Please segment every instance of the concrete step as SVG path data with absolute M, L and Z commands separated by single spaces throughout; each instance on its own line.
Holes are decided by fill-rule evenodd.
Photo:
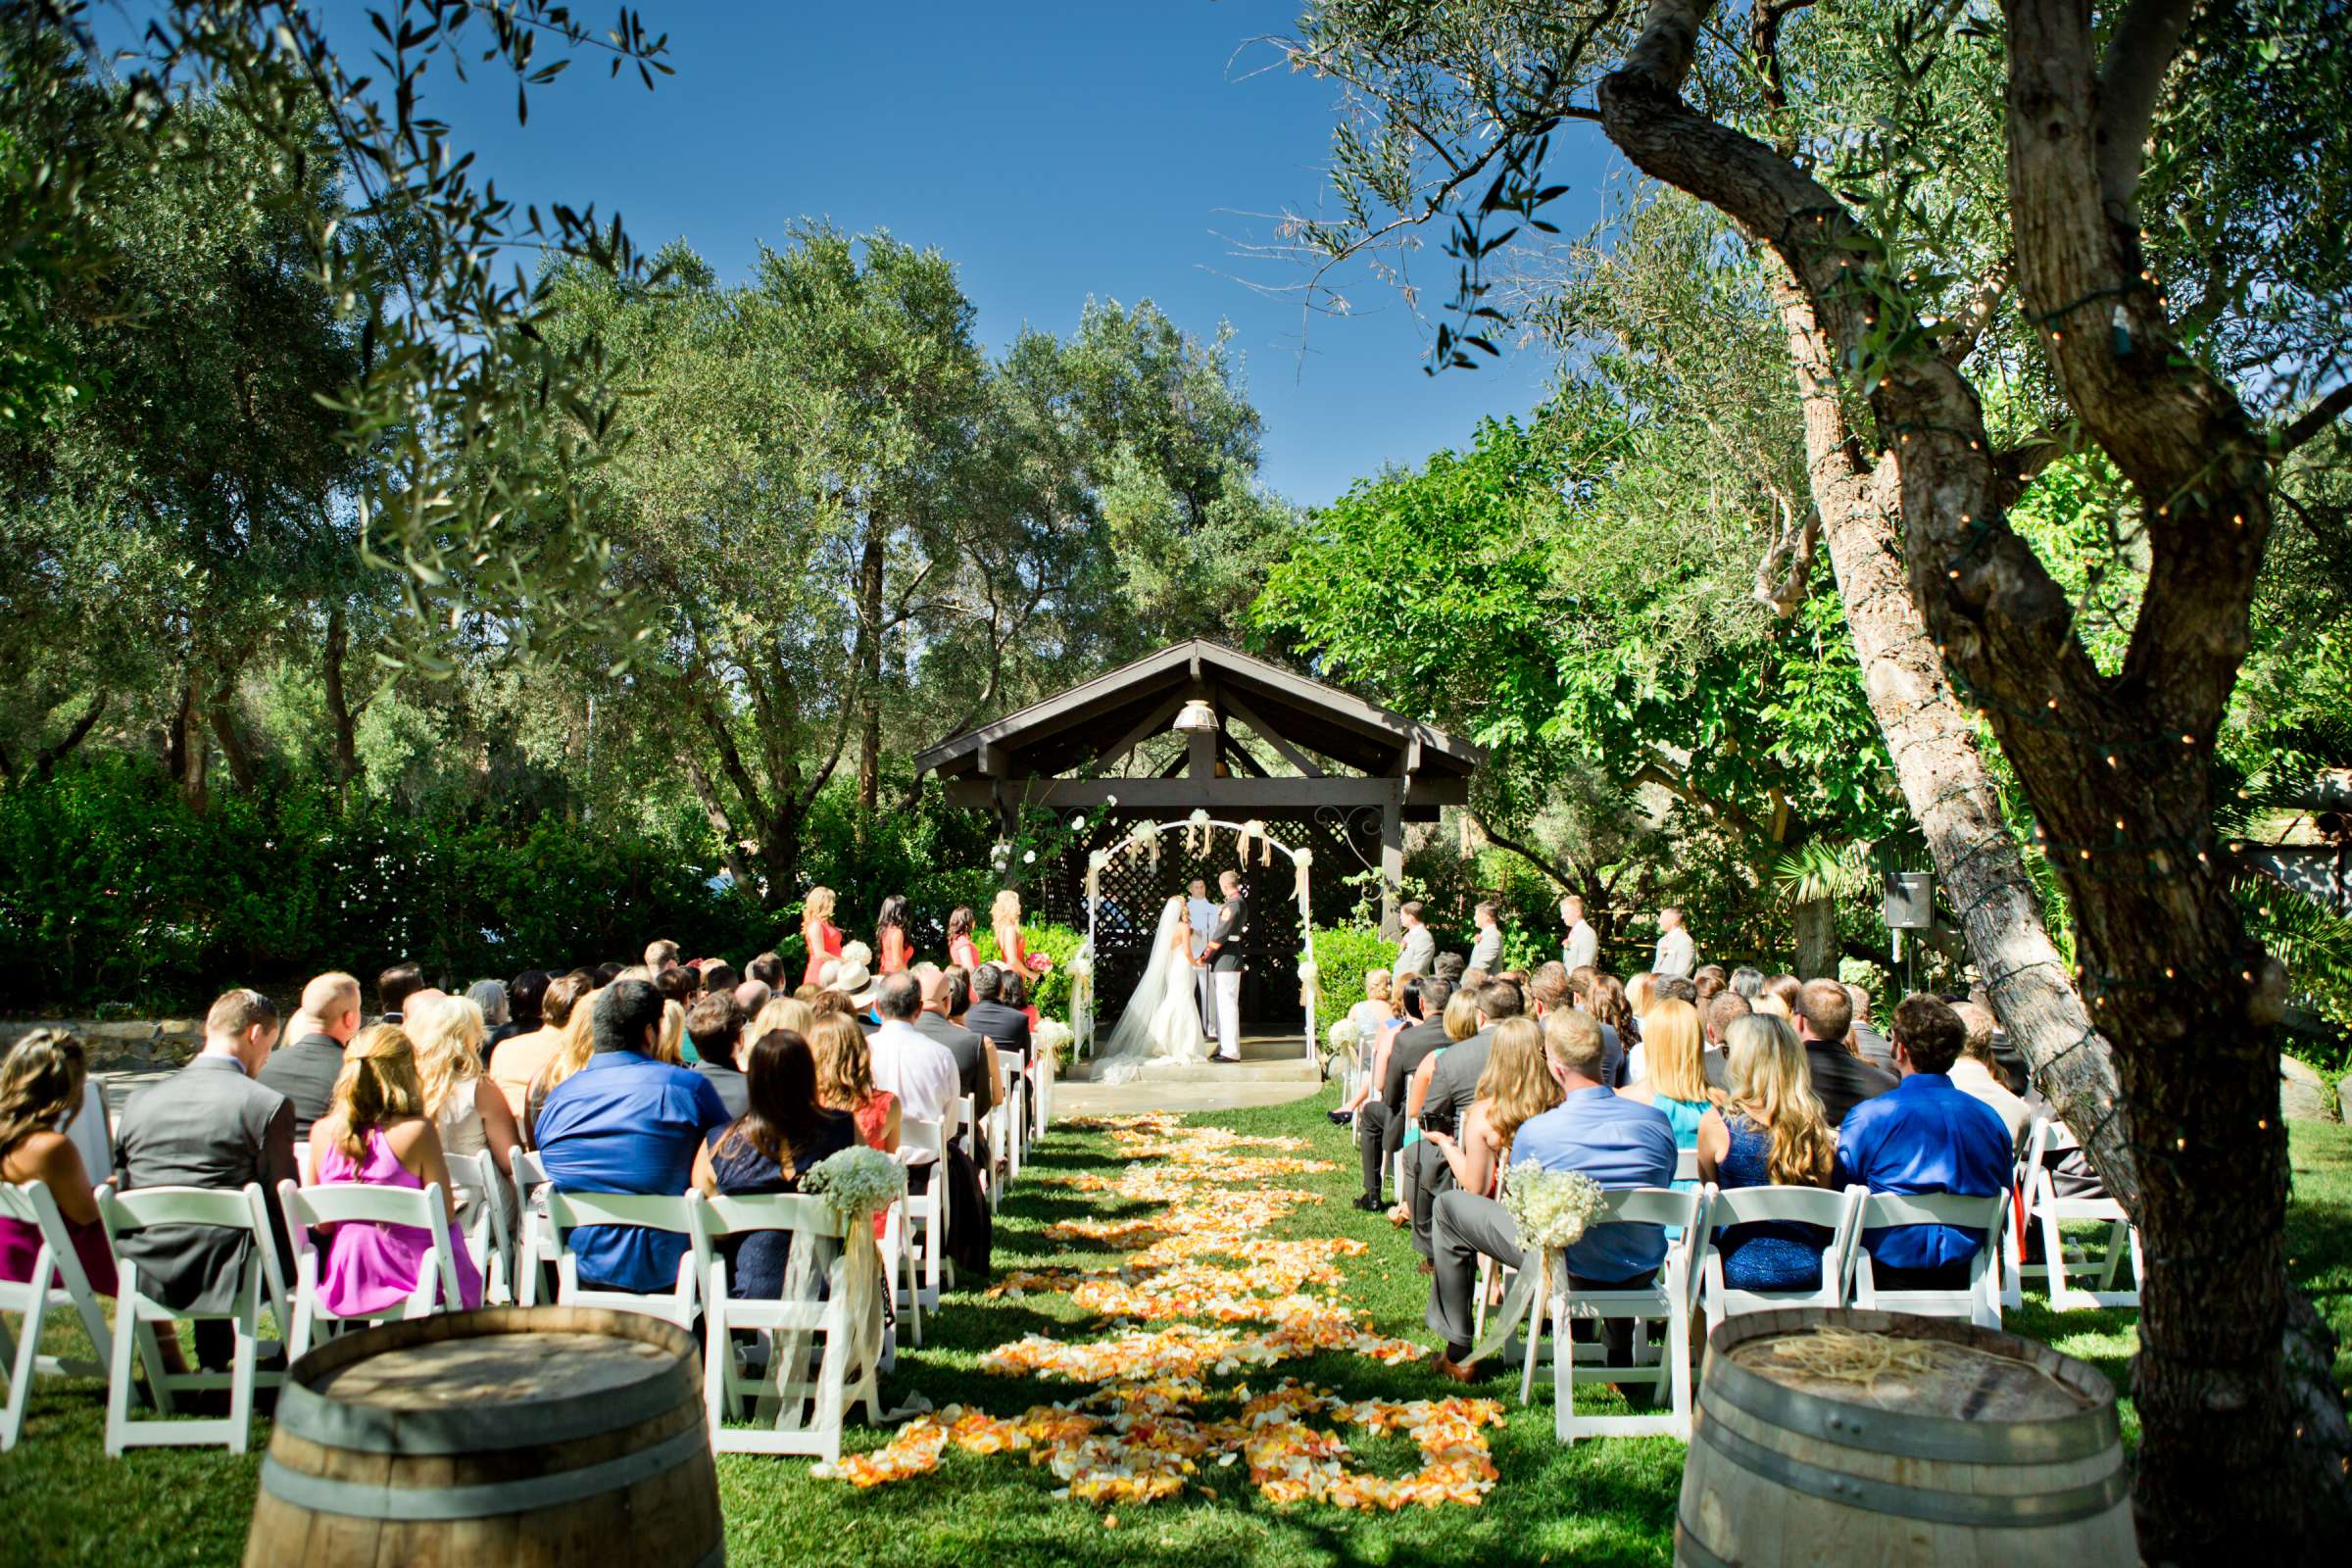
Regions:
M 1319 1063 L 1305 1058 L 1302 1039 L 1293 1038 L 1245 1040 L 1240 1047 L 1243 1059 L 1238 1063 L 1196 1062 L 1182 1063 L 1155 1061 L 1145 1064 L 1134 1081 L 1146 1083 L 1211 1083 L 1223 1081 L 1257 1084 L 1319 1084 L 1322 1080 Z M 1062 1075 L 1065 1081 L 1094 1082 L 1100 1063 L 1092 1058 L 1069 1067 Z

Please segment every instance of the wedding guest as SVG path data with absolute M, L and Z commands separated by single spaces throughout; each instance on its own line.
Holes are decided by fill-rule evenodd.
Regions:
M 1896 1078 L 1854 1055 L 1849 1041 L 1852 1006 L 1843 987 L 1834 980 L 1820 979 L 1799 985 L 1794 1025 L 1799 1038 L 1804 1043 L 1811 1084 L 1824 1108 L 1825 1118 L 1839 1126 L 1854 1106 L 1895 1089 Z
M 1543 1027 L 1531 1018 L 1509 1018 L 1496 1029 L 1470 1109 L 1462 1121 L 1458 1136 L 1439 1130 L 1426 1135 L 1447 1161 L 1455 1185 L 1463 1192 L 1492 1195 L 1497 1173 L 1507 1165 L 1513 1138 L 1528 1119 L 1560 1103 L 1562 1091 L 1549 1072 L 1544 1051 Z
M 590 975 L 585 971 L 575 970 L 550 981 L 540 999 L 540 1026 L 532 1032 L 512 1037 L 492 1050 L 489 1077 L 507 1100 L 511 1114 L 519 1119 L 523 1114 L 533 1081 L 544 1072 L 563 1048 L 575 1008 L 590 992 Z
M 1895 1071 L 1890 1044 L 1871 1023 L 1873 997 L 1868 990 L 1858 985 L 1846 985 L 1846 990 L 1852 1009 L 1849 1039 L 1857 1054 L 1870 1063 L 1889 1073 Z
M 739 1057 L 748 1046 L 772 1029 L 787 1029 L 814 1042 L 813 1027 L 816 1016 L 813 1006 L 796 997 L 773 997 L 744 1027 L 735 1053 Z
M 121 1189 L 183 1186 L 234 1191 L 254 1182 L 272 1194 L 280 1181 L 298 1179 L 291 1102 L 258 1081 L 280 1032 L 275 1006 L 258 992 L 240 989 L 221 994 L 207 1012 L 202 1052 L 172 1077 L 136 1090 L 116 1121 L 115 1163 Z M 225 1314 L 235 1310 L 238 1276 L 252 1245 L 246 1234 L 212 1226 L 156 1226 L 124 1235 L 116 1246 L 120 1258 L 137 1264 L 141 1294 L 182 1313 Z M 233 1350 L 233 1329 L 212 1317 L 195 1325 L 196 1360 L 212 1370 L 225 1367 Z M 290 1273 L 291 1250 L 281 1234 L 273 1235 L 280 1264 Z M 274 1203 L 269 1206 L 273 1232 L 282 1230 L 282 1217 Z
M 1560 914 L 1568 929 L 1563 945 L 1562 959 L 1564 967 L 1572 973 L 1581 968 L 1597 967 L 1598 950 L 1598 933 L 1587 918 L 1585 902 L 1581 896 L 1570 894 L 1560 901 Z
M 692 965 L 674 963 L 667 968 L 632 977 L 648 979 L 666 1001 L 683 1008 L 691 1006 L 703 992 L 702 971 Z
M 422 1112 L 434 1122 L 441 1155 L 476 1155 L 489 1152 L 502 1172 L 508 1169 L 512 1151 L 522 1136 L 501 1090 L 480 1071 L 480 1044 L 485 1030 L 481 1012 L 468 998 L 445 998 L 427 1007 L 417 1008 L 404 1031 L 412 1048 L 415 1070 L 422 1093 Z M 485 1195 L 468 1183 L 451 1189 L 464 1225 L 470 1225 Z
M 685 1008 L 676 1001 L 664 998 L 660 1025 L 652 1054 L 656 1059 L 669 1065 L 691 1067 L 693 1063 L 686 1054 Z
M 1838 1139 L 1811 1088 L 1805 1053 L 1793 1030 L 1782 1018 L 1742 1014 L 1728 1024 L 1730 1086 L 1723 1104 L 1702 1118 L 1697 1142 L 1699 1178 L 1725 1190 L 1769 1186 L 1830 1187 L 1833 1177 Z M 1821 1251 L 1831 1234 L 1823 1228 L 1794 1222 L 1767 1221 L 1729 1226 L 1714 1239 L 1728 1288 L 1750 1291 L 1816 1290 L 1821 1284 Z
M 512 1018 L 511 1004 L 505 983 L 495 979 L 483 979 L 468 987 L 466 996 L 481 1012 L 485 1030 L 483 1052 L 485 1059 L 495 1038 L 504 1038 L 500 1031 L 504 1030 Z
M 896 1094 L 877 1088 L 873 1080 L 870 1044 L 846 1016 L 837 1014 L 814 1019 L 808 1037 L 814 1056 L 818 1103 L 853 1116 L 861 1143 L 884 1152 L 895 1153 L 900 1144 L 901 1103 Z
M 731 1121 L 711 1084 L 691 1071 L 656 1060 L 651 1054 L 662 1027 L 662 1002 L 657 990 L 641 981 L 619 980 L 597 996 L 589 1013 L 594 1049 L 590 1059 L 549 1091 L 536 1124 L 542 1166 L 558 1191 L 675 1195 L 684 1192 L 706 1135 Z M 570 1233 L 582 1285 L 643 1294 L 666 1291 L 673 1285 L 688 1239 L 671 1233 L 625 1226 L 583 1226 Z
M 1991 1011 L 1980 1004 L 1966 1002 L 1951 1004 L 1964 1029 L 1963 1053 L 1948 1071 L 1953 1086 L 1987 1105 L 2001 1118 L 2014 1147 L 2019 1145 L 2033 1114 L 2025 1100 L 2013 1093 L 2004 1081 L 1994 1057 L 1995 1023 Z
M 990 1041 L 998 1049 L 1015 1051 L 1025 1063 L 1032 1057 L 1033 1038 L 1027 1013 L 1020 1005 L 1008 1004 L 1003 996 L 1008 980 L 1017 988 L 1018 978 L 996 964 L 982 963 L 972 972 L 972 1002 L 964 1020 L 964 1026 Z
M 1429 972 L 1446 980 L 1458 990 L 1464 984 L 1467 965 L 1465 956 L 1461 954 L 1448 952 L 1438 955 L 1429 965 Z
M 611 986 L 616 979 L 621 978 L 627 966 L 614 961 L 607 961 L 596 966 L 592 971 L 593 989 L 601 991 Z
M 1676 1150 L 1668 1119 L 1654 1107 L 1619 1096 L 1600 1082 L 1601 1043 L 1597 1026 L 1588 1014 L 1564 1010 L 1545 1019 L 1544 1046 L 1548 1070 L 1562 1091 L 1561 1102 L 1519 1125 L 1511 1158 L 1556 1171 L 1581 1171 L 1606 1190 L 1666 1186 L 1675 1173 Z M 1435 1370 L 1465 1384 L 1479 1375 L 1467 1360 L 1473 1345 L 1472 1299 L 1481 1252 L 1525 1269 L 1538 1267 L 1538 1258 L 1522 1243 L 1507 1211 L 1497 1200 L 1457 1189 L 1440 1196 L 1432 1225 L 1436 1264 L 1426 1320 L 1446 1345 Z M 1664 1258 L 1666 1242 L 1660 1226 L 1612 1223 L 1592 1226 L 1563 1256 L 1571 1290 L 1629 1289 L 1650 1282 Z M 1631 1324 L 1611 1319 L 1602 1326 L 1613 1365 L 1630 1356 Z
M 750 1016 L 731 994 L 714 994 L 702 997 L 686 1014 L 685 1027 L 698 1054 L 694 1070 L 711 1084 L 731 1115 L 741 1118 L 749 1107 L 749 1091 L 744 1072 L 739 1069 L 737 1057 Z
M 451 1221 L 451 1254 L 461 1301 L 443 1304 L 471 1310 L 482 1305 L 483 1284 L 477 1265 L 460 1237 L 459 1201 L 422 1085 L 413 1044 L 402 1026 L 376 1025 L 352 1041 L 330 1111 L 314 1128 L 309 1143 L 314 1182 L 320 1186 L 355 1183 L 420 1190 L 439 1183 Z M 327 1228 L 318 1290 L 324 1306 L 338 1316 L 372 1316 L 397 1310 L 419 1284 L 430 1257 L 432 1233 L 423 1227 L 371 1221 L 344 1221 Z
M 1715 997 L 1702 1011 L 1705 1038 L 1704 1070 L 1709 1085 L 1720 1090 L 1728 1087 L 1729 1029 L 1740 1018 L 1751 1015 L 1749 1004 L 1736 992 L 1726 989 Z
M 831 889 L 817 885 L 810 889 L 803 903 L 802 933 L 808 956 L 804 983 L 821 983 L 821 969 L 827 959 L 841 957 L 843 935 L 831 920 L 835 906 L 835 895 Z
M 695 1159 L 694 1188 L 708 1196 L 749 1196 L 797 1193 L 807 1172 L 819 1161 L 858 1143 L 858 1131 L 849 1113 L 825 1107 L 818 1099 L 815 1061 L 808 1043 L 797 1034 L 777 1029 L 758 1039 L 748 1057 L 749 1108 L 723 1128 L 710 1132 Z M 777 1299 L 783 1293 L 791 1240 L 790 1232 L 759 1231 L 720 1239 L 720 1247 L 728 1264 L 728 1295 L 737 1299 Z
M 1627 1048 L 1629 1077 L 1637 1082 L 1640 1078 L 1642 1058 L 1639 1053 L 1647 1012 L 1656 1000 L 1656 976 L 1642 972 L 1625 983 L 1623 991 L 1626 1006 L 1626 1018 L 1619 1026 Z
M 1901 1081 L 1889 1092 L 1856 1105 L 1839 1123 L 1835 1183 L 1861 1183 L 1874 1192 L 1914 1196 L 1942 1193 L 1987 1198 L 2006 1189 L 2012 1173 L 2013 1141 L 1994 1109 L 1960 1090 L 1948 1075 L 1966 1041 L 1963 1025 L 1950 1006 L 1934 997 L 1912 996 L 1896 1008 L 1892 1042 Z M 1985 1239 L 1981 1231 L 1946 1225 L 1909 1225 L 1865 1231 L 1862 1242 L 1872 1254 L 1877 1285 L 1889 1290 L 1938 1290 L 1964 1287 L 1970 1263 Z
M 903 972 L 910 966 L 911 951 L 906 927 L 909 913 L 908 901 L 902 895 L 893 894 L 885 898 L 876 916 L 875 946 L 878 954 L 877 971 L 884 975 Z
M 1454 1043 L 1427 1062 L 1428 1086 L 1413 1113 L 1415 1124 L 1425 1134 L 1433 1127 L 1456 1132 L 1470 1107 L 1490 1055 L 1494 1033 L 1504 1021 L 1521 1016 L 1522 1003 L 1516 987 L 1494 980 L 1473 993 L 1466 986 L 1448 1004 L 1446 1028 Z M 1416 1164 L 1412 1219 L 1416 1249 L 1427 1262 L 1432 1241 L 1430 1226 L 1435 1199 L 1451 1184 L 1450 1167 L 1433 1144 L 1412 1156 Z M 1467 1037 L 1457 1034 L 1456 1006 L 1464 1007 L 1476 1027 Z
M 1612 1088 L 1622 1088 L 1628 1081 L 1626 1059 L 1629 1043 L 1637 1039 L 1630 1004 L 1617 977 L 1594 969 L 1572 969 L 1569 981 L 1579 1008 L 1593 1017 L 1602 1034 L 1604 1049 L 1603 1070 Z
M 786 967 L 783 958 L 772 950 L 760 953 L 748 963 L 746 970 L 747 977 L 766 985 L 771 995 L 784 994 Z
M 920 1008 L 911 1021 L 916 1030 L 949 1050 L 956 1064 L 959 1094 L 974 1100 L 976 1111 L 982 1116 L 1004 1101 L 1004 1091 L 994 1048 L 976 1032 L 954 1024 L 948 1016 L 951 989 L 945 970 L 926 962 L 913 970 L 919 991 Z
M 507 1021 L 492 1030 L 487 1041 L 487 1051 L 492 1056 L 506 1040 L 537 1031 L 543 1024 L 541 1010 L 544 994 L 553 976 L 545 970 L 531 969 L 522 972 L 506 988 L 510 1013 Z
M 1702 1031 L 1696 1007 L 1677 997 L 1654 1002 L 1646 1017 L 1643 1044 L 1639 1050 L 1646 1061 L 1641 1080 L 1622 1092 L 1629 1098 L 1651 1103 L 1668 1116 L 1679 1150 L 1694 1150 L 1700 1121 L 1716 1102 L 1704 1075 Z M 1694 1185 L 1689 1182 L 1677 1182 L 1678 1189 Z
M 1731 991 L 1751 1004 L 1762 992 L 1765 978 L 1759 969 L 1746 965 L 1741 965 L 1734 970 L 1730 976 L 1729 987 Z
M 409 999 L 427 988 L 420 966 L 413 961 L 404 960 L 380 971 L 376 984 L 379 1004 L 379 1022 L 401 1023 Z
M 650 942 L 644 953 L 643 963 L 650 977 L 659 976 L 662 971 L 679 965 L 681 949 L 676 942 L 664 939 Z
M 1434 936 L 1424 923 L 1425 906 L 1421 900 L 1408 900 L 1398 906 L 1397 917 L 1402 933 L 1396 957 L 1392 967 L 1393 974 L 1397 976 L 1432 973 L 1436 954 Z
M 1793 975 L 1785 973 L 1772 976 L 1764 982 L 1764 991 L 1779 1000 L 1788 1010 L 1785 1015 L 1792 1020 L 1799 1015 L 1804 982 Z
M 746 1016 L 756 1016 L 770 999 L 772 992 L 765 983 L 755 979 L 746 979 L 735 987 L 731 993 L 727 993 Z
M 1682 909 L 1670 906 L 1660 910 L 1658 921 L 1660 934 L 1654 952 L 1651 972 L 1657 975 L 1690 976 L 1697 964 L 1694 942 L 1684 926 Z
M 1700 966 L 1691 978 L 1693 995 L 1690 1000 L 1701 1009 L 1702 1017 L 1709 1002 L 1728 988 L 1728 972 L 1719 964 L 1709 963 Z
M 0 1064 L 0 1180 L 11 1184 L 45 1183 L 66 1225 L 69 1239 L 92 1291 L 113 1298 L 119 1289 L 115 1257 L 97 1212 L 92 1176 L 66 1128 L 82 1110 L 86 1068 L 84 1048 L 75 1036 L 59 1029 L 36 1029 L 20 1036 Z M 43 1241 L 36 1225 L 0 1215 L 0 1280 L 30 1284 Z
M 1497 922 L 1495 906 L 1491 902 L 1482 902 L 1474 906 L 1475 937 L 1468 962 L 1469 969 L 1483 969 L 1492 974 L 1501 966 L 1502 935 Z
M 868 1041 L 873 1083 L 897 1096 L 904 1118 L 941 1123 L 943 1136 L 955 1130 L 954 1103 L 959 1092 L 958 1064 L 950 1050 L 915 1027 L 914 1021 L 921 1011 L 921 989 L 913 976 L 901 974 L 882 982 L 875 1004 L 882 1022 Z M 903 1156 L 907 1161 L 910 1192 L 927 1191 L 934 1156 L 927 1151 L 906 1151 Z
M 976 926 L 974 911 L 967 906 L 956 906 L 950 913 L 946 927 L 947 944 L 951 963 L 977 972 L 980 964 L 974 934 Z
M 288 1028 L 292 1043 L 272 1052 L 257 1081 L 286 1097 L 294 1107 L 294 1141 L 306 1143 L 312 1128 L 332 1104 L 334 1085 L 342 1070 L 345 1048 L 362 1028 L 361 986 L 356 977 L 340 971 L 314 976 L 305 986 L 299 1007 Z
M 1425 1059 L 1450 1043 L 1443 1018 L 1452 991 L 1447 982 L 1432 977 L 1407 976 L 1404 984 L 1410 1020 L 1393 1039 L 1380 1078 L 1380 1094 L 1360 1106 L 1358 1136 L 1362 1158 L 1363 1190 L 1353 1206 L 1372 1213 L 1382 1209 L 1383 1172 L 1402 1148 L 1410 1122 L 1408 1093 L 1416 1072 Z

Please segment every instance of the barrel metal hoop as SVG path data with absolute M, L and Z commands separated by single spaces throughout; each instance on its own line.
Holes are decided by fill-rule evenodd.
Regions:
M 2116 1469 L 2101 1480 L 2061 1492 L 2011 1495 L 1986 1495 L 1912 1487 L 1845 1474 L 1776 1452 L 1715 1422 L 1700 1423 L 1697 1436 L 1734 1465 L 1799 1492 L 1870 1513 L 1959 1525 L 2004 1528 L 2053 1526 L 2097 1517 L 2127 1497 L 2131 1481 L 2119 1454 Z
M 1882 1411 L 1798 1393 L 1722 1357 L 1711 1358 L 1700 1403 L 1717 1396 L 1762 1423 L 1830 1444 L 1902 1457 L 2006 1465 L 2058 1463 L 2093 1457 L 2118 1446 L 2121 1432 L 2113 1403 L 2051 1420 L 2005 1423 L 1972 1422 L 1949 1417 Z
M 1733 1564 L 1718 1556 L 1701 1542 L 1690 1521 L 1678 1514 L 1675 1532 L 1675 1562 L 1678 1568 L 1736 1568 Z
M 539 1447 L 612 1433 L 655 1419 L 684 1404 L 702 1402 L 702 1375 L 694 1363 L 684 1361 L 635 1385 L 518 1405 L 503 1403 L 416 1410 L 397 1410 L 331 1399 L 308 1385 L 289 1379 L 281 1391 L 274 1424 L 295 1436 L 333 1449 L 407 1455 L 449 1455 Z
M 708 1451 L 708 1430 L 699 1422 L 659 1445 L 593 1465 L 518 1481 L 463 1486 L 407 1489 L 379 1484 L 333 1480 L 298 1473 L 267 1455 L 261 1469 L 261 1488 L 267 1494 L 296 1508 L 387 1522 L 422 1522 L 493 1517 L 544 1510 L 627 1488 L 666 1472 Z

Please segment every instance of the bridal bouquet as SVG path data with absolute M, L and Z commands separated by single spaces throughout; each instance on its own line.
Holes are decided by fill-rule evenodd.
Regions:
M 1516 1225 L 1523 1245 L 1552 1250 L 1566 1249 L 1581 1240 L 1589 1224 L 1603 1206 L 1604 1193 L 1597 1183 L 1581 1172 L 1548 1170 L 1531 1159 L 1510 1166 L 1500 1200 Z
M 869 1215 L 890 1206 L 906 1190 L 906 1170 L 896 1158 L 870 1147 L 857 1146 L 834 1153 L 812 1166 L 799 1184 L 803 1194 L 823 1197 L 836 1211 L 847 1217 Z

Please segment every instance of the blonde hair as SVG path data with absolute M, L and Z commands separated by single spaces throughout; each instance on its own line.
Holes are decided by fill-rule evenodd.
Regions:
M 1702 1058 L 1703 1035 L 1696 1007 L 1675 997 L 1654 1001 L 1644 1019 L 1642 1039 L 1646 1064 L 1645 1082 L 1655 1097 L 1706 1103 L 1712 1099 L 1705 1077 Z
M 854 1112 L 870 1101 L 877 1091 L 871 1075 L 870 1048 L 863 1033 L 847 1014 L 829 1013 L 815 1018 L 804 1036 L 812 1051 L 816 1071 L 816 1095 L 819 1103 L 829 1109 Z
M 1455 991 L 1448 1001 L 1442 1015 L 1443 1024 L 1450 1043 L 1455 1043 L 1473 1036 L 1478 1030 L 1479 1008 L 1475 997 L 1466 989 Z
M 754 1042 L 772 1030 L 782 1028 L 809 1038 L 815 1014 L 809 1003 L 795 996 L 772 997 L 763 1004 L 745 1034 Z
M 1777 995 L 1767 991 L 1750 1000 L 1749 1004 L 1752 1015 L 1775 1017 L 1786 1022 L 1793 1016 L 1787 1002 Z
M 992 928 L 1000 929 L 1007 925 L 1018 926 L 1022 918 L 1022 908 L 1020 897 L 1013 889 L 1005 889 L 999 892 L 992 903 L 990 913 Z
M 428 1115 L 426 1095 L 421 1083 L 416 1044 L 400 1025 L 376 1024 L 361 1031 L 345 1049 L 343 1063 L 333 1087 L 330 1107 L 318 1124 L 326 1130 L 328 1140 L 358 1165 L 367 1159 L 367 1133 L 398 1118 Z
M 1625 983 L 1624 990 L 1628 1005 L 1633 1016 L 1638 1019 L 1645 1019 L 1655 994 L 1655 976 L 1647 971 L 1636 975 Z
M 1388 1004 L 1392 999 L 1392 972 L 1384 967 L 1367 970 L 1365 978 L 1365 988 L 1367 1000 Z
M 1544 1030 L 1531 1018 L 1520 1017 L 1504 1021 L 1494 1034 L 1489 1059 L 1477 1083 L 1476 1098 L 1488 1103 L 1488 1119 L 1502 1149 L 1507 1150 L 1520 1126 L 1529 1119 L 1561 1103 L 1565 1093 L 1549 1073 L 1544 1049 Z
M 481 1077 L 481 1045 L 486 1031 L 481 1008 L 467 997 L 441 998 L 403 1025 L 413 1052 L 416 1080 L 422 1096 L 423 1113 L 437 1120 L 456 1094 Z
M 684 1057 L 681 1044 L 685 1035 L 685 1007 L 675 1000 L 666 1000 L 663 1004 L 661 1024 L 652 1055 L 656 1059 L 671 1065 L 684 1066 Z
M 803 903 L 802 925 L 804 932 L 816 921 L 830 918 L 836 908 L 836 897 L 832 889 L 820 885 L 811 887 Z
M 1726 1031 L 1730 1102 L 1768 1134 L 1767 1174 L 1775 1185 L 1826 1187 L 1831 1181 L 1837 1149 L 1836 1134 L 1811 1084 L 1808 1059 L 1791 1024 L 1781 1018 L 1762 1011 L 1734 1021 Z
M 592 992 L 581 998 L 564 1025 L 561 1045 L 533 1087 L 542 1095 L 560 1085 L 586 1065 L 594 1053 L 593 1012 L 592 999 L 597 993 Z
M 35 1029 L 21 1036 L 0 1064 L 0 1156 L 9 1153 L 33 1133 L 53 1129 L 80 1112 L 86 1076 L 85 1051 L 77 1037 L 62 1029 Z

